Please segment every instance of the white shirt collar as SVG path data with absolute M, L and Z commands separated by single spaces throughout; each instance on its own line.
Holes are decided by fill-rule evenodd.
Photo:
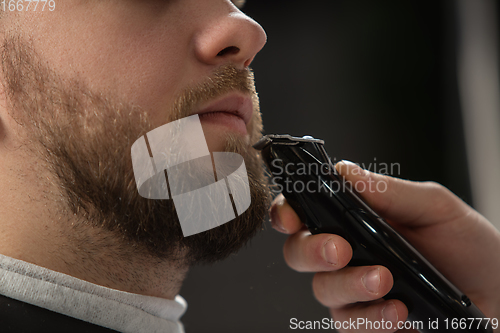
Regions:
M 122 332 L 147 333 L 158 332 L 167 333 L 183 333 L 184 329 L 179 320 L 186 310 L 187 304 L 181 296 L 177 296 L 174 301 L 156 297 L 134 294 L 108 288 L 87 282 L 68 275 L 53 271 L 30 263 L 0 255 L 0 294 L 66 315 Z

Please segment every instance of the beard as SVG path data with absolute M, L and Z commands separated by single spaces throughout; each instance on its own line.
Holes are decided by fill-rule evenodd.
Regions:
M 216 228 L 184 238 L 172 200 L 149 200 L 140 196 L 136 187 L 131 158 L 131 147 L 135 140 L 162 124 L 152 125 L 146 112 L 114 96 L 104 95 L 87 87 L 83 80 L 76 78 L 64 78 L 46 65 L 33 49 L 32 44 L 19 37 L 9 37 L 4 40 L 2 56 L 3 82 L 10 114 L 24 129 L 30 153 L 53 177 L 59 198 L 57 215 L 66 217 L 71 226 L 71 240 L 83 243 L 79 235 L 87 235 L 85 229 L 112 235 L 121 245 L 123 257 L 133 253 L 160 260 L 179 260 L 187 264 L 215 262 L 238 250 L 260 229 L 269 204 L 270 193 L 264 173 L 263 163 L 258 153 L 239 137 L 226 135 L 225 151 L 238 153 L 243 156 L 247 169 L 252 204 L 244 213 L 235 219 Z M 175 98 L 165 119 L 166 123 L 189 116 L 195 106 L 232 91 L 240 91 L 253 97 L 254 114 L 250 124 L 250 142 L 256 142 L 261 135 L 262 125 L 252 73 L 248 70 L 240 70 L 228 65 L 220 68 L 207 80 L 186 89 Z M 84 248 L 76 243 L 76 248 Z

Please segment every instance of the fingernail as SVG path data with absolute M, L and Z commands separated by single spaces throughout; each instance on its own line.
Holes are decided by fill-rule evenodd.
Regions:
M 380 283 L 380 276 L 379 267 L 368 272 L 363 276 L 362 281 L 363 284 L 368 291 L 372 293 L 376 293 L 379 291 Z
M 276 204 L 271 207 L 270 215 L 272 228 L 273 227 L 276 230 L 282 232 L 287 232 L 287 230 L 282 226 L 281 221 L 278 210 L 278 204 Z
M 341 163 L 347 166 L 347 169 L 345 174 L 343 175 L 356 175 L 361 177 L 365 177 L 368 176 L 368 172 L 359 166 L 359 165 L 347 160 L 343 160 L 338 163 Z
M 385 306 L 382 311 L 382 315 L 385 320 L 388 321 L 395 323 L 399 322 L 398 321 L 398 315 L 396 307 L 394 303 L 391 302 Z
M 338 263 L 338 258 L 337 249 L 333 241 L 334 240 L 329 240 L 323 247 L 323 256 L 325 261 L 332 265 L 337 265 Z

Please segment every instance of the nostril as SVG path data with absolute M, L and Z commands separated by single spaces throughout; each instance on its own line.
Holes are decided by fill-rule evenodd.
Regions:
M 229 54 L 237 54 L 240 50 L 239 48 L 234 46 L 229 46 L 231 47 L 227 47 L 218 53 L 217 56 L 223 56 Z

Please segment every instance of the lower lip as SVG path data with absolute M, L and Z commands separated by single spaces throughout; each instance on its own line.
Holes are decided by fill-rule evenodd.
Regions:
M 210 112 L 204 113 L 199 115 L 200 121 L 204 124 L 208 124 L 218 126 L 223 126 L 232 131 L 239 133 L 243 135 L 247 135 L 248 134 L 247 130 L 246 125 L 243 119 L 236 115 L 231 113 L 225 112 Z

